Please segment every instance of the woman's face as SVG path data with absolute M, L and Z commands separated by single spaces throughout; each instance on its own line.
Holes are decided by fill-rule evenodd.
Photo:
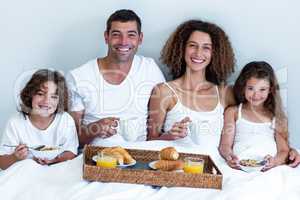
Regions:
M 194 31 L 190 36 L 186 44 L 185 53 L 185 60 L 187 67 L 188 68 L 192 71 L 198 71 L 203 70 L 208 66 L 211 61 L 212 51 L 212 43 L 210 35 L 206 33 L 199 31 Z
M 57 94 L 57 85 L 52 81 L 48 81 L 43 84 L 42 85 L 40 89 L 32 98 L 32 114 L 36 114 L 44 117 L 48 117 L 53 114 L 56 110 L 59 102 L 59 97 Z
M 248 102 L 253 106 L 258 106 L 263 105 L 263 104 L 267 99 L 270 92 L 270 84 L 268 80 L 266 79 L 258 79 L 253 77 L 248 80 L 247 80 L 245 88 L 245 97 Z

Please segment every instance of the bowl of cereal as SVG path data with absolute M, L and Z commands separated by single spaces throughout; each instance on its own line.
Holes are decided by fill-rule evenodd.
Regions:
M 62 149 L 58 147 L 50 146 L 49 146 L 46 145 L 41 148 L 37 149 L 31 149 L 30 151 L 34 157 L 42 159 L 46 159 L 51 160 L 53 159 L 63 152 L 63 150 Z
M 261 171 L 266 163 L 267 162 L 263 159 L 261 158 L 249 158 L 245 159 L 241 159 L 239 162 L 239 164 L 242 170 L 246 172 L 248 172 Z

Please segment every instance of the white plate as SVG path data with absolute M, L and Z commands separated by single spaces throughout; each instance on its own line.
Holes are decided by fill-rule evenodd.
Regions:
M 125 164 L 121 165 L 122 164 L 118 164 L 116 165 L 120 168 L 124 168 L 135 165 L 136 164 L 136 160 L 133 160 L 135 161 L 129 164 Z M 97 162 L 98 158 L 97 160 L 98 156 L 99 155 L 94 155 L 92 158 L 93 161 Z
M 154 161 L 153 161 L 148 164 L 148 166 L 152 169 L 157 170 L 157 167 L 156 169 L 155 164 L 158 160 Z M 172 170 L 174 171 L 170 171 L 173 172 L 185 172 L 182 170 Z
M 148 166 L 152 169 L 156 170 L 155 163 L 158 161 L 153 161 L 149 163 Z

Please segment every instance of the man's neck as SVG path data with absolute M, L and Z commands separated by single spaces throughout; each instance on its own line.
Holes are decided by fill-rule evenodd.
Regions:
M 105 58 L 98 58 L 97 61 L 98 67 L 100 72 L 105 80 L 109 83 L 117 85 L 119 84 L 124 80 L 125 80 L 131 68 L 132 62 L 116 62 L 112 59 L 108 57 L 103 57 Z
M 124 71 L 128 70 L 128 72 L 131 66 L 133 60 L 128 61 L 124 62 L 120 61 L 116 61 L 116 60 L 108 56 L 107 56 L 99 59 L 98 58 L 98 63 L 99 67 L 101 64 L 101 68 L 104 70 L 117 70 Z

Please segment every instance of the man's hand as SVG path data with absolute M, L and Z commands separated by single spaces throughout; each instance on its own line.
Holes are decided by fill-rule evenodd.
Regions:
M 289 166 L 292 167 L 297 167 L 300 163 L 300 155 L 295 149 L 291 149 L 289 153 Z
M 88 133 L 99 137 L 102 138 L 107 138 L 117 133 L 117 129 L 119 118 L 113 117 L 107 117 L 109 118 L 104 118 L 97 121 L 89 124 L 88 127 Z

